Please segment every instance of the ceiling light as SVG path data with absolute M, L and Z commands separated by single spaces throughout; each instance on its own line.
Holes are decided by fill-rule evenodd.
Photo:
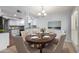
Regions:
M 46 16 L 47 15 L 46 11 L 45 11 L 43 6 L 41 6 L 41 12 L 38 13 L 39 16 Z

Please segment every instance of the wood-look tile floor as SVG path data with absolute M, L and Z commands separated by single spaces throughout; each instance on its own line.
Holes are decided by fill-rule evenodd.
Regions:
M 71 42 L 65 42 L 63 49 L 63 52 L 66 53 L 76 53 L 75 49 Z
M 73 46 L 70 42 L 65 42 L 63 49 L 61 53 L 75 53 L 76 52 Z M 16 48 L 15 46 L 12 46 L 10 47 L 6 50 L 7 49 L 3 50 L 3 53 L 6 53 L 4 52 L 9 53 L 17 53 Z M 38 53 L 39 53 L 39 52 L 38 51 Z

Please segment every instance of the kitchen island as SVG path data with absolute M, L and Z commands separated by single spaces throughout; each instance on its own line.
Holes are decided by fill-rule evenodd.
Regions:
M 9 32 L 3 32 L 1 33 L 0 34 L 0 51 L 4 49 L 6 49 L 9 44 Z

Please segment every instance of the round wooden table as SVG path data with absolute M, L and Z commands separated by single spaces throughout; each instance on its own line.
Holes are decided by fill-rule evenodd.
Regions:
M 45 39 L 39 38 L 35 38 L 37 39 L 26 39 L 27 42 L 33 44 L 39 44 L 40 46 L 39 50 L 40 48 L 40 53 L 42 53 L 42 51 L 46 43 L 50 43 L 53 39 L 49 38 L 43 38 Z

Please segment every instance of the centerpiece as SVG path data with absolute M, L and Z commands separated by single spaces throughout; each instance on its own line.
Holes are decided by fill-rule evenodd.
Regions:
M 46 29 L 45 28 L 41 28 L 40 32 L 41 30 L 41 37 L 42 39 L 45 34 Z

